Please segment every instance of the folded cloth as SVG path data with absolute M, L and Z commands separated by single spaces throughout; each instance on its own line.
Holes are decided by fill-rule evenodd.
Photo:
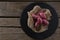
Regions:
M 47 30 L 48 28 L 49 20 L 51 20 L 50 16 L 51 17 L 52 16 L 50 10 L 48 9 L 43 9 L 39 6 L 38 5 L 34 6 L 34 7 L 31 11 L 27 12 L 28 14 L 28 22 L 27 22 L 29 29 L 30 27 L 33 31 L 38 32 L 42 32 Z M 36 20 L 37 21 L 34 20 L 35 18 Z

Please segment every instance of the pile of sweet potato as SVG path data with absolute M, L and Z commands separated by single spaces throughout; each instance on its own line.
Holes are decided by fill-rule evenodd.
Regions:
M 27 23 L 30 28 L 32 29 L 36 28 L 35 29 L 39 31 L 40 30 L 42 26 L 40 25 L 47 26 L 49 24 L 49 20 L 51 20 L 50 16 L 51 17 L 52 16 L 50 10 L 49 9 L 41 8 L 41 7 L 37 5 L 35 6 L 34 7 L 31 11 L 27 12 L 28 14 L 28 23 Z

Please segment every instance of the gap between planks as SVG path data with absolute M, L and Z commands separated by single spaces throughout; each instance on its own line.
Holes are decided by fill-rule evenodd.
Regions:
M 20 18 L 21 14 L 23 10 L 28 5 L 33 2 L 0 2 L 0 4 L 1 6 L 0 6 L 0 26 L 3 27 L 5 26 L 5 27 L 10 27 L 11 26 L 11 27 L 14 27 L 15 26 L 15 27 L 17 26 L 20 27 L 20 19 L 17 18 Z M 54 7 L 57 12 L 59 18 L 60 18 L 60 6 L 59 6 L 60 4 L 59 4 L 60 2 L 45 2 L 52 6 L 52 7 Z M 59 24 L 60 24 L 60 21 L 59 21 Z M 16 19 L 13 18 L 16 18 Z M 9 18 L 7 19 L 7 18 Z M 13 21 L 13 20 L 15 20 Z M 59 26 L 60 27 L 60 25 Z M 3 18 L 4 18 L 4 19 Z M 9 19 L 10 18 L 10 19 Z M 18 19 L 18 20 L 17 19 Z
M 2 30 L 0 30 L 0 40 L 34 40 L 34 39 L 32 39 L 27 36 L 26 35 L 22 30 L 20 30 L 20 28 L 0 28 Z M 55 34 L 45 40 L 60 40 L 60 28 L 57 29 L 57 31 L 55 32 Z M 60 15 L 59 13 L 60 13 L 60 6 L 59 5 L 60 5 L 60 3 L 57 2 L 54 2 L 52 3 L 51 1 L 50 3 L 54 8 L 56 8 L 56 11 L 57 11 L 58 15 Z M 14 9 L 13 10 L 11 9 L 8 11 L 7 15 L 6 15 L 6 11 L 3 12 L 2 13 L 5 13 L 5 14 L 3 14 L 5 16 L 5 15 L 7 16 L 8 14 L 9 16 L 12 14 L 12 12 L 15 13 L 15 14 L 12 15 L 13 16 L 14 15 L 15 16 L 15 15 L 18 16 L 18 15 L 16 15 L 16 13 L 18 13 L 18 11 L 15 13 L 15 12 L 13 12 Z M 7 22 L 12 22 L 13 23 L 13 25 L 12 24 L 7 26 L 11 26 L 11 25 L 14 26 L 14 23 L 13 22 L 15 22 L 10 20 L 10 21 Z M 59 22 L 59 25 L 60 25 L 60 22 Z M 4 21 L 5 23 L 7 23 Z M 8 24 L 10 24 L 10 23 L 8 23 Z M 6 24 L 4 24 L 6 26 Z M 59 4 L 57 5 L 57 4 Z M 12 7 L 11 5 L 10 5 Z M 49 3 L 49 2 L 48 2 Z M 10 3 L 11 4 L 11 3 Z M 24 4 L 24 3 L 23 3 Z M 27 4 L 27 3 L 26 3 Z M 5 7 L 5 6 L 4 7 Z M 13 6 L 14 7 L 14 6 Z M 22 7 L 22 6 L 21 6 Z M 25 7 L 25 6 L 24 6 Z M 19 10 L 19 9 L 18 9 Z M 22 9 L 21 9 L 22 10 Z M 11 10 L 12 10 L 12 11 Z M 15 10 L 16 11 L 16 10 Z M 10 13 L 9 13 L 10 12 Z M 20 13 L 19 13 L 20 14 Z M 1 15 L 2 16 L 2 15 Z M 20 16 L 20 15 L 19 15 Z M 16 20 L 16 19 L 15 20 Z M 7 21 L 7 20 L 6 20 Z M 16 22 L 16 21 L 15 21 Z M 18 23 L 17 24 L 18 24 Z M 17 26 L 17 25 L 16 25 Z M 60 26 L 59 26 L 60 27 Z M 22 32 L 23 32 L 23 33 Z
M 14 28 L 20 28 L 21 26 L 20 22 L 20 18 L 0 18 L 0 27 L 4 27 L 11 28 L 9 27 Z M 58 23 L 59 21 L 58 26 L 60 29 L 60 17 Z

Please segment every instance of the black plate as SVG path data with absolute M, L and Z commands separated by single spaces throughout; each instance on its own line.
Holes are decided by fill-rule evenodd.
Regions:
M 32 3 L 26 7 L 23 11 L 21 17 L 21 25 L 24 32 L 29 36 L 35 39 L 42 39 L 46 38 L 50 36 L 54 33 L 57 28 L 58 24 L 58 19 L 57 14 L 54 8 L 53 8 L 49 5 L 45 3 Z M 50 10 L 52 14 L 51 20 L 48 22 L 50 22 L 48 28 L 49 29 L 41 33 L 37 33 L 30 29 L 27 24 L 28 14 L 27 16 L 27 11 L 29 11 L 36 5 L 38 5 L 42 7 L 42 8 L 46 8 Z

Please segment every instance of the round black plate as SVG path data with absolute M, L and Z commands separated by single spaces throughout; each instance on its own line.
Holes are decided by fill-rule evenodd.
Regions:
M 36 39 L 42 39 L 46 38 L 50 36 L 54 33 L 57 28 L 58 24 L 58 19 L 57 14 L 54 8 L 53 8 L 49 5 L 45 3 L 32 3 L 26 7 L 23 11 L 21 17 L 21 25 L 24 32 L 29 36 Z M 42 7 L 42 8 L 46 8 L 50 10 L 52 14 L 51 20 L 48 22 L 50 22 L 48 28 L 49 29 L 41 33 L 37 33 L 32 30 L 28 27 L 27 22 L 28 17 L 27 12 L 31 10 L 35 5 L 38 5 Z

